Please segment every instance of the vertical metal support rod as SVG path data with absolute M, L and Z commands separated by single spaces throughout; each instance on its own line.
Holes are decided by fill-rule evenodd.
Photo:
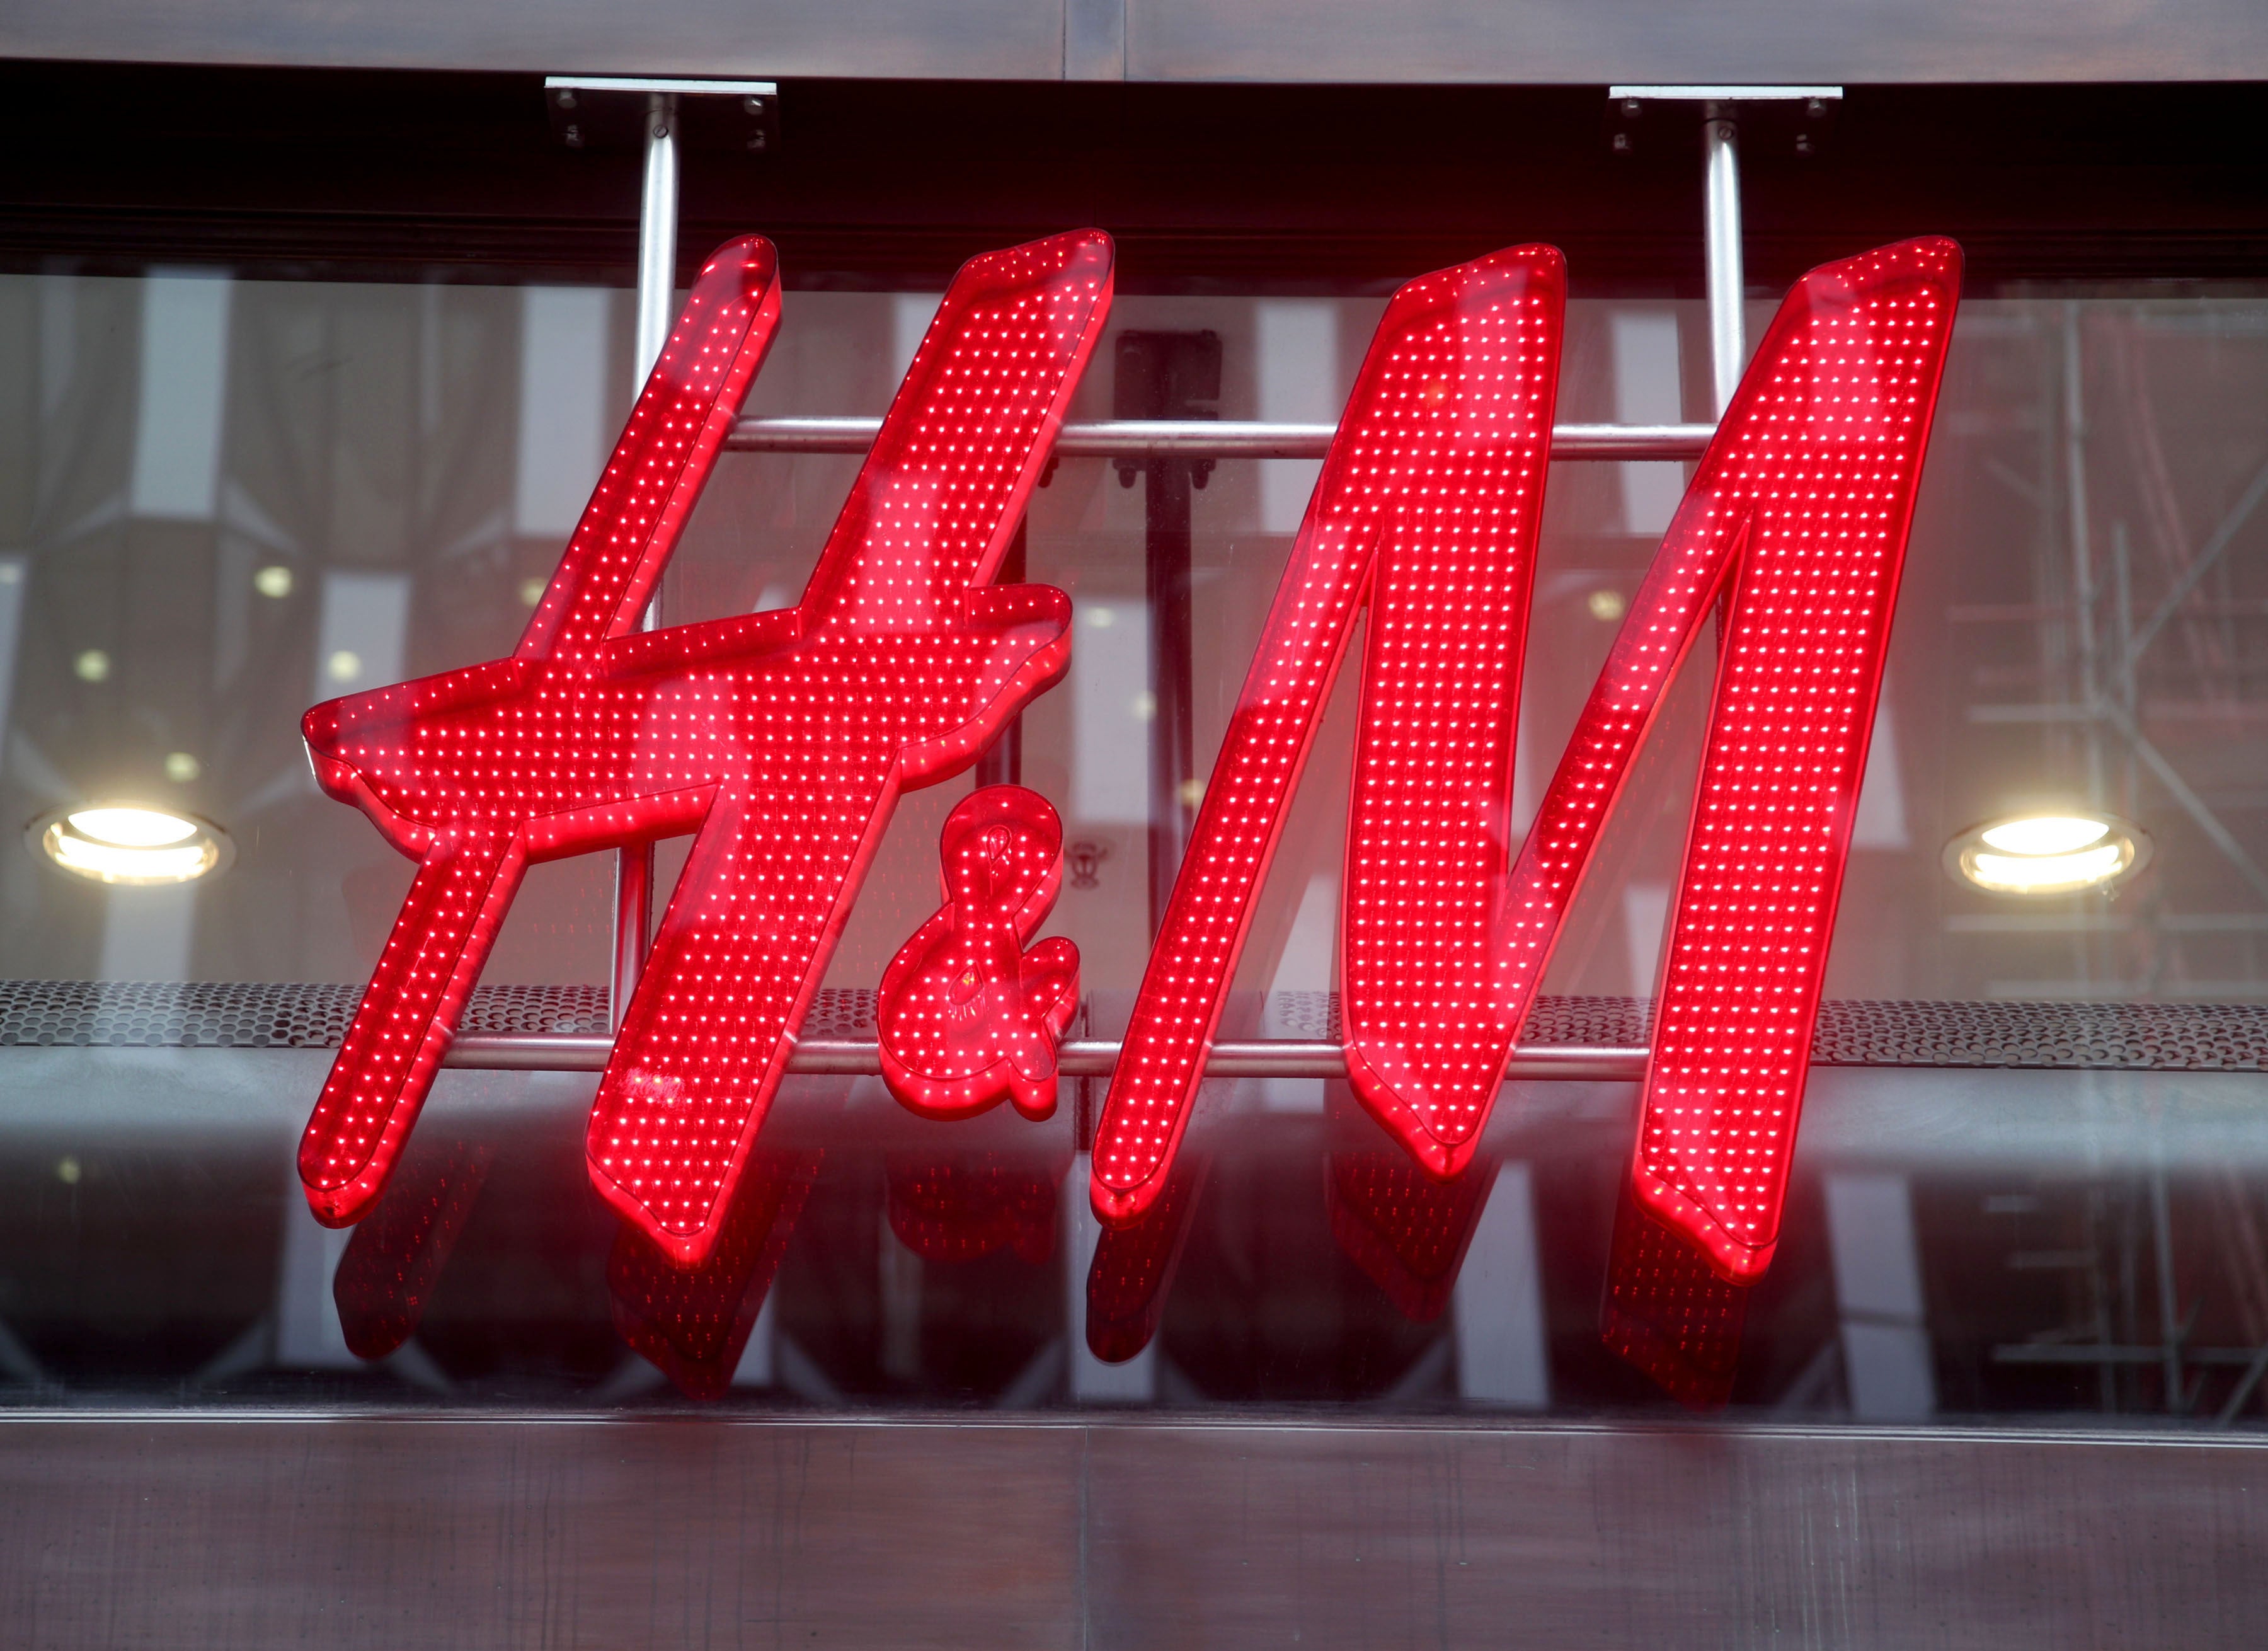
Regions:
M 674 289 L 679 203 L 679 158 L 676 135 L 676 100 L 674 94 L 650 93 L 641 207 L 637 293 L 636 368 L 641 387 L 666 343 L 675 313 Z
M 1720 419 L 1729 404 L 1746 365 L 1743 255 L 1736 124 L 1731 106 L 1711 101 L 1704 106 L 1705 194 L 1705 268 L 1715 413 Z
M 2131 648 L 2133 628 L 2130 542 L 2126 524 L 2122 520 L 2112 524 L 2113 620 L 2116 635 L 2112 646 L 2118 700 L 2132 719 L 2137 709 L 2137 674 Z M 2131 814 L 2139 805 L 2135 800 L 2134 755 L 2128 751 L 2123 807 Z
M 639 235 L 634 363 L 639 392 L 663 350 L 674 319 L 679 185 L 675 96 L 657 92 L 649 94 Z M 614 917 L 609 1025 L 619 1031 L 644 966 L 652 932 L 654 899 L 654 857 L 651 843 L 618 851 Z M 659 588 L 642 621 L 644 629 L 654 629 L 661 619 Z
M 2109 1345 L 2114 1341 L 2111 1295 L 2101 1259 L 2108 1221 L 2102 1190 L 2097 1185 L 2087 1194 L 2086 1252 L 2089 1259 L 2086 1276 L 2093 1307 L 2095 1338 L 2098 1345 Z M 2107 1363 L 2097 1366 L 2099 1405 L 2103 1415 L 2115 1414 L 2118 1408 L 2117 1367 Z
M 2168 1413 L 2178 1415 L 2187 1410 L 2183 1354 L 2183 1329 L 2177 1295 L 2169 1195 L 2163 1161 L 2153 1165 L 2150 1185 L 2161 1347 L 2162 1376 Z
M 1145 588 L 1150 620 L 1150 792 L 1148 857 L 1151 933 L 1159 932 L 1194 824 L 1198 794 L 1193 730 L 1192 495 L 1211 473 L 1211 461 L 1160 453 L 1139 468 L 1120 461 L 1121 483 L 1130 485 L 1138 476 L 1145 483 Z M 1207 330 L 1187 332 L 1128 331 L 1118 337 L 1113 415 L 1119 419 L 1181 420 L 1214 416 L 1221 393 L 1222 341 Z
M 2099 667 L 2095 589 L 2086 468 L 2087 429 L 2083 381 L 2083 353 L 2078 304 L 2066 304 L 2062 332 L 2064 364 L 2063 429 L 2073 608 L 2080 678 L 2078 698 L 2082 704 L 2095 710 L 2102 694 Z M 2089 803 L 2100 808 L 2105 800 L 2100 723 L 2091 718 L 2083 730 Z
M 1146 467 L 1145 586 L 1149 606 L 1152 697 L 1149 893 L 1152 934 L 1159 933 L 1193 826 L 1196 811 L 1193 714 L 1192 463 L 1187 460 L 1153 459 Z

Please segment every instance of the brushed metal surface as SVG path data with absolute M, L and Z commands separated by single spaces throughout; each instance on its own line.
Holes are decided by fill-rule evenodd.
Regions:
M 608 0 L 0 0 L 0 51 L 16 57 L 212 63 L 512 70 L 548 73 L 777 78 L 799 76 L 1057 80 L 1064 74 L 1064 0 L 654 0 L 631 6 Z
M 1701 6 L 1674 0 L 1619 0 L 1605 6 L 1580 0 L 1540 0 L 1509 7 L 1498 0 L 1416 0 L 1387 7 L 1341 0 L 1127 0 L 1127 75 L 1132 80 L 1204 80 L 1772 85 L 1800 83 L 1972 83 L 2242 79 L 2258 77 L 2268 56 L 2268 16 L 2250 0 L 1875 0 L 1822 5 L 1813 0 L 1720 0 Z
M 1064 0 L 1064 78 L 1067 80 L 1119 80 L 1125 77 L 1125 0 Z
M 0 1619 L 26 1651 L 409 1647 L 856 1646 L 1756 1646 L 2252 1645 L 2268 1636 L 2268 1451 L 2259 1443 L 2124 1435 L 1519 1426 L 1308 1426 L 1114 1422 L 922 1422 L 147 1417 L 18 1414 L 0 1424 Z
M 1345 83 L 1660 84 L 1928 83 L 2238 80 L 2268 77 L 2268 18 L 2254 0 L 1879 0 L 1823 5 L 1814 0 L 1622 0 L 1607 6 L 1583 0 L 1411 0 L 1388 6 L 1331 0 L 662 0 L 631 7 L 604 0 L 0 0 L 0 48 L 18 57 L 662 75 Z

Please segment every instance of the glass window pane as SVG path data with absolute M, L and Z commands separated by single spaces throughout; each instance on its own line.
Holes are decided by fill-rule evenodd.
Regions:
M 918 1121 L 873 1077 L 795 1076 L 782 1093 L 732 1270 L 689 1278 L 637 1253 L 589 1192 L 581 1153 L 591 1072 L 446 1072 L 380 1212 L 349 1234 L 313 1222 L 291 1150 L 411 873 L 363 820 L 314 790 L 296 722 L 312 702 L 509 652 L 630 403 L 629 297 L 608 288 L 269 281 L 172 268 L 144 276 L 0 276 L 0 803 L 21 823 L 97 801 L 175 807 L 225 832 L 233 862 L 187 885 L 105 885 L 61 873 L 27 840 L 1 858 L 0 1375 L 8 1399 L 203 1404 L 314 1398 L 503 1406 L 665 1404 L 681 1391 L 751 1406 L 1368 1406 L 1396 1411 L 1666 1411 L 1674 1397 L 1600 1339 L 1602 1285 L 1637 1094 L 1630 1082 L 1517 1082 L 1462 1183 L 1426 1182 L 1332 1079 L 1219 1077 L 1204 1092 L 1202 1167 L 1146 1250 L 1103 1235 L 1085 1201 L 1097 1080 L 1071 1080 L 1052 1120 Z M 2268 1334 L 2268 1139 L 2257 1125 L 2268 930 L 2268 302 L 2243 284 L 1986 293 L 1965 303 L 1943 392 L 1857 825 L 1785 1239 L 1766 1282 L 1719 1308 L 1738 1330 L 1735 1411 L 1896 1422 L 1999 1415 L 2261 1416 L 2268 1384 L 2242 1385 Z M 1209 461 L 1189 498 L 1189 676 L 1160 678 L 1151 482 L 1140 462 L 1064 457 L 1032 500 L 1020 575 L 1072 597 L 1073 664 L 984 770 L 1041 791 L 1063 814 L 1069 872 L 1046 932 L 1079 946 L 1086 1002 L 1074 1036 L 1117 1036 L 1149 955 L 1152 827 L 1197 797 L 1160 796 L 1149 760 L 1161 718 L 1187 704 L 1202 788 L 1319 468 L 1311 460 Z M 1637 1043 L 1677 882 L 1715 656 L 1705 636 L 1670 697 L 1557 954 L 1531 1040 Z M 1691 467 L 1615 461 L 1553 467 L 1519 735 L 1513 829 L 1523 832 Z M 1218 340 L 1220 419 L 1329 424 L 1350 388 L 1385 295 L 1251 292 L 1123 296 L 1070 416 L 1110 419 L 1123 334 Z M 1341 672 L 1241 961 L 1225 1036 L 1335 1038 L 1337 906 L 1358 683 Z M 859 465 L 857 455 L 734 452 L 719 462 L 663 593 L 669 624 L 794 604 Z M 610 855 L 537 866 L 515 903 L 468 1024 L 519 1032 L 601 1032 L 614 899 Z M 937 293 L 792 290 L 749 415 L 879 415 L 937 306 Z M 1705 321 L 1697 303 L 1579 297 L 1569 305 L 1560 420 L 1672 423 L 1706 416 Z M 845 928 L 806 1036 L 871 1039 L 875 983 L 940 898 L 937 835 L 967 776 L 904 798 Z M 1946 845 L 1985 820 L 2043 808 L 2105 810 L 2147 832 L 2155 858 L 2111 894 L 1993 895 L 1948 873 Z

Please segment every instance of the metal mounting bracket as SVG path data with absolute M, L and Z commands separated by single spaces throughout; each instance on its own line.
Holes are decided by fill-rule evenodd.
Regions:
M 1845 97 L 1840 85 L 1637 85 L 1609 86 L 1605 120 L 1609 147 L 1616 155 L 1633 155 L 1646 148 L 1690 150 L 1694 129 L 1689 122 L 1649 115 L 1650 104 L 1699 105 L 1704 118 L 1737 122 L 1749 151 L 1811 158 L 1822 150 Z
M 646 114 L 654 97 L 667 98 L 677 111 L 675 129 L 679 143 L 692 149 L 768 153 L 778 144 L 777 85 L 771 81 L 629 77 L 550 76 L 544 82 L 546 104 L 554 136 L 570 149 L 632 149 L 644 142 Z

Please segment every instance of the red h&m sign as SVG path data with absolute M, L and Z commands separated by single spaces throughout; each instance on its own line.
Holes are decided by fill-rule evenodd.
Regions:
M 1816 269 L 1796 284 L 1764 336 L 1636 597 L 1524 843 L 1510 829 L 1514 730 L 1563 330 L 1564 261 L 1551 247 L 1519 247 L 1410 282 L 1389 303 L 1337 431 L 1215 766 L 1097 1128 L 1092 1196 L 1106 1222 L 1137 1220 L 1166 1189 L 1256 896 L 1359 607 L 1369 605 L 1342 918 L 1348 1066 L 1362 1102 L 1429 1173 L 1450 1177 L 1470 1160 L 1566 912 L 1669 681 L 1712 612 L 1723 637 L 1631 1178 L 1636 1201 L 1736 1281 L 1761 1274 L 1776 1242 L 1806 1064 L 1923 457 L 1959 293 L 1959 249 L 1932 238 Z M 1082 231 L 974 259 L 950 288 L 796 608 L 644 633 L 636 624 L 770 342 L 778 311 L 773 250 L 756 237 L 728 244 L 705 267 L 527 631 L 512 658 L 323 704 L 304 724 L 321 784 L 362 807 L 421 868 L 302 1142 L 299 1170 L 322 1220 L 356 1221 L 385 1186 L 526 863 L 691 830 L 696 838 L 600 1087 L 587 1142 L 599 1192 L 683 1266 L 714 1249 L 803 1019 L 899 792 L 954 776 L 1068 664 L 1070 602 L 1055 589 L 991 584 L 1110 306 L 1109 240 Z M 1044 1112 L 1078 961 L 1061 941 L 1027 952 L 1059 877 L 1060 829 L 1040 798 L 990 794 L 947 838 L 952 903 L 901 954 L 885 984 L 885 1067 L 909 1104 L 954 1117 L 1009 1096 Z

